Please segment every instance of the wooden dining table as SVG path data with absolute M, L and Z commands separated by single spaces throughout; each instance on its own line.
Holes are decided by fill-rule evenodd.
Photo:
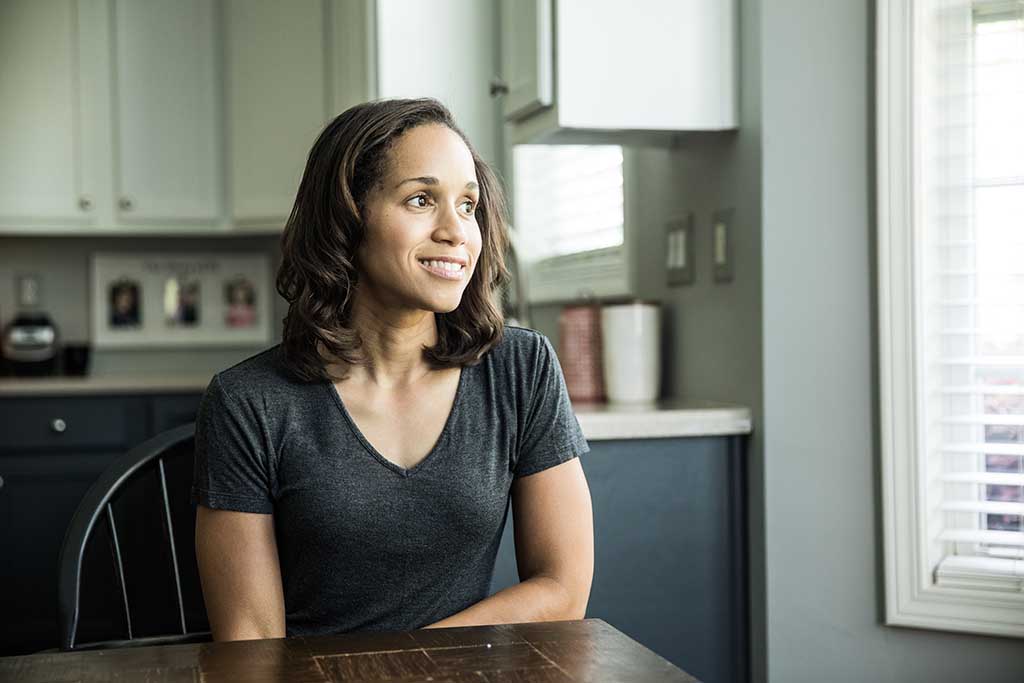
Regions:
M 145 681 L 315 682 L 344 681 L 407 683 L 472 683 L 497 682 L 542 683 L 571 681 L 637 683 L 658 681 L 691 682 L 698 680 L 602 620 L 591 619 L 418 630 L 407 632 L 355 632 L 346 634 L 221 642 L 211 642 L 48 653 L 0 658 L 0 681 L 34 682 Z

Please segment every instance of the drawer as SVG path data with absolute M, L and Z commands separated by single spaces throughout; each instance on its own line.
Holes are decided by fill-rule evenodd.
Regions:
M 146 400 L 124 397 L 94 397 L 48 397 L 3 399 L 0 403 L 0 452 L 35 450 L 99 449 L 122 450 L 143 440 L 147 430 Z

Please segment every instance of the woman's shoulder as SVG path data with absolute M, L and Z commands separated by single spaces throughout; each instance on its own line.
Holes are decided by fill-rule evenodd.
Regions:
M 517 324 L 506 324 L 504 327 L 503 343 L 520 346 L 527 345 L 533 345 L 544 342 L 542 341 L 547 338 L 538 330 Z
M 513 352 L 534 349 L 544 345 L 548 338 L 538 331 L 531 328 L 527 328 L 520 325 L 506 325 L 504 333 L 502 335 L 502 339 L 495 348 L 496 351 Z
M 517 325 L 505 325 L 501 341 L 493 348 L 490 354 L 494 362 L 505 365 L 511 365 L 521 369 L 528 369 L 540 362 L 545 362 L 549 354 L 553 353 L 553 349 L 549 340 L 544 334 L 534 329 Z
M 269 392 L 284 390 L 299 384 L 288 372 L 282 358 L 283 348 L 280 343 L 252 355 L 217 373 L 212 380 L 226 393 L 237 396 L 256 395 L 265 395 Z

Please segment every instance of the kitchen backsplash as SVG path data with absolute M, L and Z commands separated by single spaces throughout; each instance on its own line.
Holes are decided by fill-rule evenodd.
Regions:
M 39 309 L 46 312 L 57 326 L 62 343 L 89 341 L 90 300 L 89 291 L 90 255 L 95 252 L 193 252 L 199 254 L 234 252 L 262 252 L 270 255 L 271 277 L 268 290 L 273 292 L 273 276 L 280 262 L 279 238 L 273 235 L 242 237 L 165 238 L 113 237 L 96 238 L 78 237 L 0 237 L 0 325 L 6 325 L 17 312 L 16 277 L 21 274 L 37 275 L 40 284 Z M 224 368 L 258 351 L 261 347 L 241 346 L 228 348 L 128 349 L 94 352 L 90 360 L 90 374 L 101 375 L 167 374 L 180 372 L 184 368 L 202 374 Z M 281 321 L 287 310 L 286 302 L 274 292 L 272 314 L 272 338 L 277 341 L 281 334 Z

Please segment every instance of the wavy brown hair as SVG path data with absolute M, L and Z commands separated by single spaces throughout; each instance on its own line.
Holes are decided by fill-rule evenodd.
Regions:
M 371 191 L 383 181 L 392 147 L 405 132 L 425 124 L 445 125 L 460 136 L 472 153 L 479 189 L 479 201 L 475 213 L 483 242 L 477 266 L 457 308 L 449 313 L 435 313 L 439 339 L 433 347 L 423 347 L 424 359 L 434 368 L 477 364 L 484 353 L 501 341 L 504 321 L 497 295 L 509 276 L 504 259 L 508 244 L 506 202 L 497 177 L 477 153 L 446 107 L 434 98 L 377 100 L 357 105 L 336 116 L 322 131 L 312 147 L 281 242 L 283 257 L 276 279 L 276 289 L 289 303 L 283 334 L 284 363 L 295 376 L 305 381 L 327 381 L 341 379 L 328 373 L 323 352 L 348 364 L 367 364 L 359 332 L 351 324 L 351 307 L 360 276 L 356 254 L 365 237 L 366 200 Z

